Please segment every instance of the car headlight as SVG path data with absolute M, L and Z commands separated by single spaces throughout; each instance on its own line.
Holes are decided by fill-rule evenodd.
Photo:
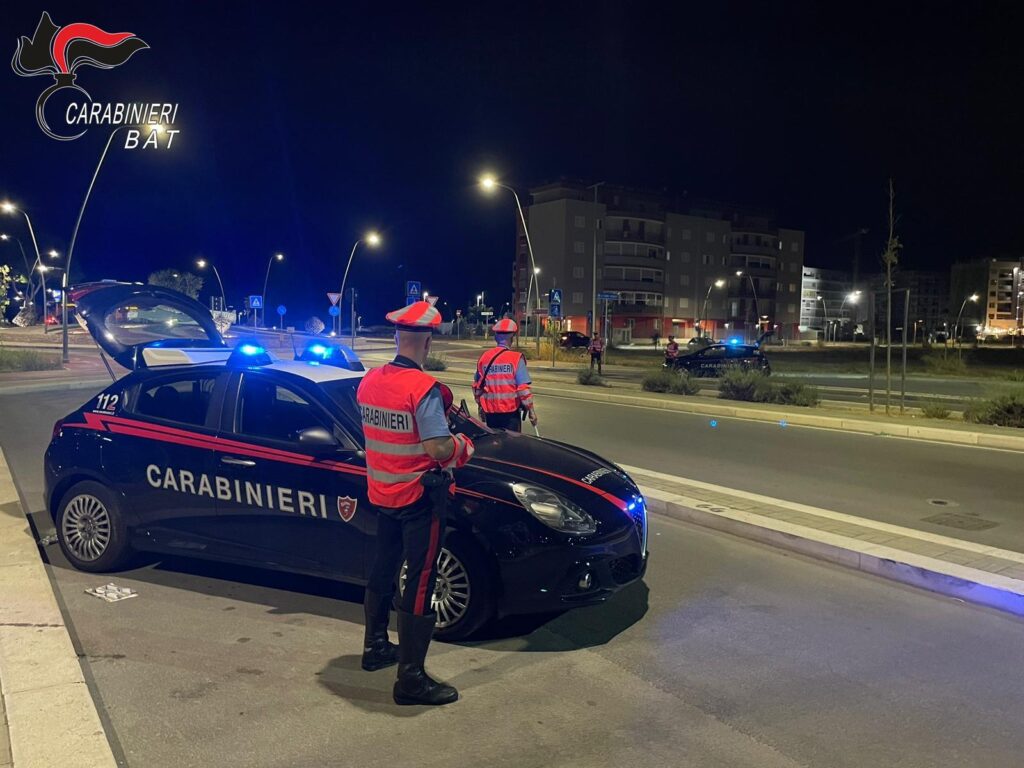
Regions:
M 590 515 L 574 503 L 543 487 L 522 483 L 515 483 L 511 486 L 516 497 L 526 510 L 547 526 L 564 533 L 579 535 L 590 534 L 596 532 L 596 523 Z

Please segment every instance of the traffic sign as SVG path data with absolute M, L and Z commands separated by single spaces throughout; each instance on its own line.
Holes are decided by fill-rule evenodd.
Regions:
M 249 305 L 250 309 L 263 309 L 263 299 L 262 295 L 249 295 Z
M 598 292 L 597 297 L 599 300 L 606 301 L 613 301 L 618 300 L 619 296 L 618 292 L 610 291 L 601 291 L 603 292 Z
M 278 305 L 277 310 L 277 314 L 283 317 L 287 312 L 287 310 L 286 306 L 282 304 L 283 305 Z
M 436 306 L 437 300 L 438 302 L 438 298 L 439 297 L 431 295 L 433 296 L 429 296 L 427 300 L 431 307 L 432 306 Z
M 561 319 L 561 303 L 551 303 L 549 310 L 549 316 L 553 319 Z
M 422 293 L 421 288 L 421 281 L 407 281 L 407 297 L 412 298 L 418 301 Z
M 340 315 L 340 311 L 339 307 L 335 305 L 329 308 L 328 312 L 331 317 L 337 317 Z
M 336 292 L 328 292 L 327 296 L 332 306 L 337 305 L 341 298 L 341 294 Z
M 418 297 L 410 295 L 408 295 L 406 301 L 406 306 L 408 306 L 415 303 L 419 301 Z
M 536 307 L 532 309 L 532 314 L 536 316 L 544 316 L 548 315 L 548 310 L 543 308 Z
M 549 303 L 555 305 L 560 305 L 562 301 L 562 290 L 557 288 L 551 290 L 549 294 Z

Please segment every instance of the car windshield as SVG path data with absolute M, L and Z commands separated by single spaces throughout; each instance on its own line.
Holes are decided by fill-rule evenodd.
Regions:
M 356 393 L 360 379 L 355 377 L 319 383 L 322 389 L 338 407 L 344 423 L 361 441 L 362 438 L 361 417 L 356 397 Z M 473 439 L 495 432 L 473 417 L 464 400 L 460 406 L 452 408 L 449 412 L 449 425 L 453 432 L 464 434 Z

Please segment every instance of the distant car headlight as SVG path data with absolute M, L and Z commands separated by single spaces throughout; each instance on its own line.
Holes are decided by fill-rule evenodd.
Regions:
M 590 534 L 596 532 L 596 522 L 588 513 L 567 499 L 543 487 L 522 483 L 514 483 L 512 488 L 516 497 L 526 510 L 547 526 L 564 533 L 579 535 Z

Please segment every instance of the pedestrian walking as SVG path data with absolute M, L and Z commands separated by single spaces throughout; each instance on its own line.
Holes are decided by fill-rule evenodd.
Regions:
M 605 346 L 603 338 L 596 333 L 592 338 L 589 345 L 588 350 L 590 354 L 590 369 L 593 370 L 595 365 L 597 365 L 599 375 L 603 374 L 603 357 Z
M 444 535 L 446 510 L 453 470 L 465 464 L 473 454 L 473 442 L 463 434 L 452 435 L 448 429 L 447 412 L 453 398 L 450 391 L 422 370 L 431 346 L 432 331 L 441 323 L 440 312 L 426 301 L 419 301 L 388 314 L 387 319 L 396 325 L 397 354 L 392 362 L 368 372 L 358 387 L 357 396 L 364 430 L 369 502 L 379 511 L 376 550 L 364 601 L 365 629 L 362 668 L 371 671 L 399 664 L 392 697 L 397 704 L 444 705 L 458 700 L 456 688 L 432 679 L 423 668 L 436 620 L 431 604 L 437 575 L 437 555 Z M 398 648 L 388 641 L 388 619 L 401 563 L 407 563 L 406 586 L 398 601 Z
M 496 346 L 483 353 L 478 361 L 473 384 L 473 393 L 482 418 L 490 427 L 520 432 L 523 414 L 528 416 L 533 426 L 537 428 L 538 420 L 530 387 L 531 383 L 524 354 L 510 348 L 512 336 L 517 332 L 518 326 L 513 320 L 506 318 L 494 324 Z

